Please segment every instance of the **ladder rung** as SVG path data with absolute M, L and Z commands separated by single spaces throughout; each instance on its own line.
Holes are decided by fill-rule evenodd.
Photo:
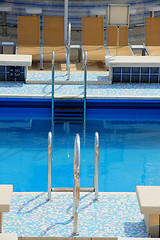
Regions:
M 82 124 L 84 122 L 82 121 L 77 121 L 79 122 L 73 121 L 66 121 L 62 120 L 64 121 L 58 121 L 56 119 L 54 123 L 57 124 L 64 124 L 64 122 L 68 122 L 70 124 Z
M 57 111 L 66 111 L 71 112 L 84 111 L 84 109 L 82 108 L 64 108 L 66 107 L 62 108 L 63 107 L 59 108 L 56 108 L 55 106 L 54 110 Z
M 74 120 L 75 118 L 75 120 L 79 119 L 83 119 L 83 115 L 79 114 L 78 114 L 75 116 L 71 114 L 67 114 L 67 115 L 62 114 L 58 113 L 60 114 L 55 114 L 55 118 L 53 119 L 59 119 L 70 120 Z
M 55 192 L 73 192 L 73 188 L 52 188 L 52 190 L 50 191 Z M 80 188 L 80 192 L 94 192 L 94 188 Z

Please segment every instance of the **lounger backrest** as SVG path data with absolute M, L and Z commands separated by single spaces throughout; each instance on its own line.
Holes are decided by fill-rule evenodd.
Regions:
M 21 45 L 40 45 L 40 33 L 39 20 L 39 16 L 18 16 L 18 44 Z
M 82 21 L 83 41 L 83 45 L 104 45 L 103 22 L 103 17 L 83 17 Z
M 110 46 L 117 46 L 117 26 L 107 26 L 107 45 Z M 128 44 L 128 26 L 120 26 L 119 29 L 119 46 L 127 46 Z
M 146 45 L 149 46 L 160 46 L 160 18 L 156 17 L 157 18 L 147 17 L 149 18 L 145 18 L 145 29 Z
M 64 17 L 50 17 L 44 16 L 43 21 L 43 45 L 46 46 L 64 46 Z

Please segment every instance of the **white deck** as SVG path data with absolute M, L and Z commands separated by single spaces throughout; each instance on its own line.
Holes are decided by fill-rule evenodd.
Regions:
M 0 233 L 0 240 L 18 240 L 18 237 L 16 233 Z
M 32 62 L 32 55 L 23 55 L 7 54 L 0 54 L 0 65 L 3 66 L 31 66 Z
M 13 186 L 11 185 L 0 185 L 0 212 L 9 212 L 10 210 L 11 201 L 13 190 Z
M 136 189 L 137 197 L 141 213 L 144 214 L 159 214 L 160 216 L 160 186 L 137 186 Z
M 105 59 L 105 63 L 107 67 L 160 67 L 160 56 L 106 56 Z

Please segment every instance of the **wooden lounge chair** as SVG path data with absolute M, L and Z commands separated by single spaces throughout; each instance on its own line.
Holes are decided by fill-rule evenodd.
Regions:
M 18 39 L 17 54 L 28 55 L 32 55 L 32 60 L 35 61 L 39 61 L 40 59 L 40 34 L 39 17 L 37 16 L 18 16 Z
M 67 57 L 67 53 L 66 48 L 64 42 L 64 17 L 50 17 L 44 16 L 43 19 L 43 61 L 51 61 L 52 59 L 52 52 L 54 49 L 55 55 L 55 61 L 65 61 Z
M 87 60 L 90 61 L 105 61 L 106 51 L 104 47 L 104 36 L 103 17 L 83 17 L 82 24 L 83 37 L 82 41 L 83 45 L 83 50 L 84 52 L 87 51 Z
M 133 54 L 133 53 L 130 48 L 128 44 L 128 26 L 120 26 L 119 29 L 119 43 L 118 52 L 118 56 L 132 56 Z M 107 49 L 109 54 L 108 55 L 112 56 L 116 56 L 117 44 L 117 26 L 107 26 Z
M 156 17 L 157 18 L 147 17 L 149 18 L 145 18 L 145 30 L 146 46 L 148 54 L 152 56 L 160 56 L 160 18 Z

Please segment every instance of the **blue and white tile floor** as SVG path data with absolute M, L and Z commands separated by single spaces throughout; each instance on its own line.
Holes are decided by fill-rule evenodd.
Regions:
M 140 99 L 144 98 L 151 99 L 160 99 L 160 84 L 156 83 L 148 84 L 143 83 L 141 84 L 117 83 L 118 84 L 106 85 L 101 84 L 97 85 L 87 85 L 87 98 L 94 98 L 123 99 L 127 98 L 128 99 L 134 98 L 135 99 Z M 47 98 L 51 98 L 51 85 L 45 84 L 28 84 L 17 82 L 0 82 L 0 97 L 26 97 Z M 55 85 L 55 97 L 68 96 L 83 97 L 84 90 L 83 85 Z M 47 80 L 51 79 L 51 72 L 48 73 L 43 71 L 43 75 L 41 72 L 28 72 L 28 79 L 32 80 L 36 82 L 46 79 Z M 107 74 L 101 73 L 88 73 L 88 80 L 91 81 L 103 81 L 107 78 Z M 74 73 L 70 75 L 73 83 L 75 79 L 78 81 L 83 81 L 83 73 Z M 56 77 L 57 81 L 66 79 L 66 74 L 62 73 L 56 73 Z
M 31 81 L 37 83 L 35 82 L 46 81 L 52 81 L 52 75 L 51 71 L 49 72 L 45 72 L 39 71 L 41 72 L 28 72 L 27 79 L 27 81 Z M 93 73 L 91 72 L 87 74 L 87 76 L 89 81 L 97 81 L 97 84 L 100 80 L 100 82 L 104 82 L 109 80 L 109 76 L 108 73 L 97 72 Z M 85 73 L 81 72 L 70 73 L 70 81 L 74 81 L 72 82 L 79 81 L 83 81 L 84 79 L 84 74 Z M 55 81 L 68 81 L 67 78 L 67 74 L 63 72 L 55 72 Z
M 13 193 L 11 208 L 10 212 L 4 214 L 3 232 L 16 232 L 20 236 L 71 236 L 73 229 L 72 207 L 73 199 L 71 193 L 52 193 L 52 197 L 51 201 L 47 202 L 47 193 Z M 79 236 L 88 237 L 148 237 L 144 222 L 143 215 L 140 213 L 137 200 L 135 193 L 100 193 L 98 202 L 94 202 L 94 193 L 80 195 L 78 222 L 78 228 Z

